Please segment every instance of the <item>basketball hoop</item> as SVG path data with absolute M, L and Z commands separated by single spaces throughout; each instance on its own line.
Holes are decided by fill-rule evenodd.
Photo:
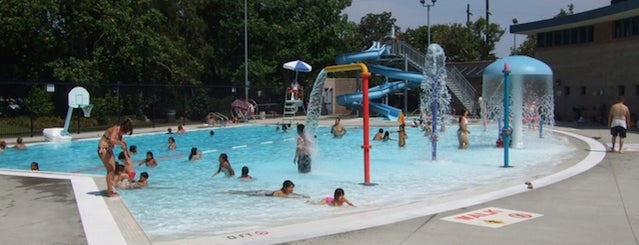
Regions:
M 92 109 L 94 106 L 93 104 L 90 104 L 86 105 L 78 105 L 82 110 L 84 114 L 84 117 L 89 118 L 91 114 Z

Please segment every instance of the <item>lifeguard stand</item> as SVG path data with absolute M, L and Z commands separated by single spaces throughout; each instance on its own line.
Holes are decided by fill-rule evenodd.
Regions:
M 299 98 L 298 94 L 299 90 L 290 87 L 285 95 L 285 100 L 284 104 L 282 124 L 292 124 L 293 121 L 300 107 L 301 107 L 304 112 L 306 112 L 303 101 Z

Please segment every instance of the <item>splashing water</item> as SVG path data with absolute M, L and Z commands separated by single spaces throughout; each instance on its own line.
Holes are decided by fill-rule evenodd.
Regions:
M 521 95 L 511 94 L 509 101 L 511 108 L 520 107 L 520 110 L 510 110 L 509 119 L 513 121 L 513 130 L 516 130 L 516 118 L 522 121 L 519 130 L 540 130 L 543 126 L 544 130 L 540 132 L 540 136 L 551 134 L 551 130 L 547 130 L 548 127 L 554 126 L 554 103 L 552 83 L 552 76 L 544 75 L 536 75 L 525 75 L 511 76 L 513 82 L 521 83 Z M 483 116 L 489 121 L 498 121 L 502 123 L 504 118 L 503 101 L 504 100 L 503 93 L 504 87 L 503 76 L 485 76 L 483 86 L 483 103 L 482 107 L 485 111 Z M 521 96 L 521 106 L 514 103 L 513 96 Z M 499 137 L 499 128 L 488 130 L 495 130 L 496 136 Z M 519 147 L 523 147 L 523 140 L 520 145 L 513 145 Z M 522 115 L 515 115 L 518 111 Z
M 447 73 L 446 74 L 445 63 L 446 57 L 443 48 L 437 44 L 430 44 L 426 54 L 424 76 L 421 86 L 422 91 L 420 99 L 420 108 L 422 113 L 426 115 L 434 115 L 438 118 L 433 118 L 433 121 L 436 120 L 443 126 L 445 123 L 445 115 L 450 113 L 450 106 L 451 96 L 448 91 L 446 83 Z M 435 98 L 437 98 L 437 104 L 436 108 L 433 107 Z M 437 83 L 437 86 L 433 86 L 433 83 Z
M 315 81 L 310 95 L 306 118 L 305 123 L 305 132 L 311 136 L 315 136 L 321 114 L 322 94 L 327 75 L 327 74 L 323 68 L 319 73 Z

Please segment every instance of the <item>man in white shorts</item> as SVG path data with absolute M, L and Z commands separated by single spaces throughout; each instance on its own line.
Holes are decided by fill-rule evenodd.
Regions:
M 625 100 L 623 96 L 620 96 L 615 104 L 611 107 L 609 115 L 608 124 L 612 136 L 612 140 L 611 151 L 615 152 L 615 144 L 618 135 L 620 137 L 619 142 L 619 153 L 623 153 L 623 148 L 624 140 L 626 137 L 626 131 L 629 124 L 630 115 L 628 107 L 624 103 Z

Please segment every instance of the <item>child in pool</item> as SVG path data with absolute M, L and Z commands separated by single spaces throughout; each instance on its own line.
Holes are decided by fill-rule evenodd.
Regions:
M 374 136 L 373 140 L 375 141 L 379 141 L 383 140 L 384 136 L 384 131 L 381 127 L 376 134 Z
M 338 188 L 336 189 L 335 189 L 333 197 L 329 196 L 325 198 L 313 203 L 311 202 L 313 204 L 326 204 L 330 206 L 339 207 L 344 205 L 344 203 L 348 204 L 350 206 L 356 206 L 350 202 L 345 196 L 345 192 L 342 188 Z
M 120 164 L 116 164 L 116 169 L 113 182 L 116 188 L 127 188 L 131 185 L 131 181 L 129 181 L 129 175 L 126 173 L 124 165 Z
M 136 154 L 138 153 L 137 146 L 135 145 L 131 145 L 129 148 L 129 154 Z
M 7 145 L 7 144 L 4 140 L 0 140 L 0 152 L 2 152 L 6 149 Z
M 168 150 L 175 150 L 177 147 L 177 145 L 175 141 L 174 137 L 169 137 L 168 140 Z
M 138 166 L 142 166 L 140 165 L 144 164 L 148 167 L 155 167 L 157 166 L 157 162 L 154 158 L 153 153 L 150 151 L 149 150 L 146 154 L 146 159 L 145 159 L 138 164 Z
M 225 153 L 221 153 L 218 159 L 219 163 L 219 165 L 218 170 L 211 176 L 214 177 L 220 173 L 222 173 L 227 177 L 233 177 L 235 174 L 233 169 L 229 161 L 228 160 L 228 155 Z
M 36 162 L 32 162 L 30 167 L 31 169 L 31 171 L 39 171 L 39 164 Z
M 309 196 L 301 194 L 294 193 L 294 189 L 295 185 L 291 180 L 285 180 L 282 185 L 281 189 L 274 191 L 265 190 L 251 191 L 230 191 L 231 194 L 245 194 L 251 196 L 270 196 L 274 197 L 295 198 L 310 198 Z
M 192 147 L 188 160 L 191 161 L 197 160 L 201 160 L 202 158 L 202 153 L 203 152 L 199 151 L 197 147 Z
M 247 166 L 243 166 L 241 170 L 241 176 L 239 177 L 238 178 L 242 180 L 250 181 L 253 180 L 252 176 L 249 175 L 249 168 Z
M 395 139 L 390 138 L 390 134 L 389 131 L 385 131 L 384 134 L 383 139 L 382 137 L 382 141 L 386 141 L 393 140 Z
M 24 150 L 26 149 L 26 145 L 23 143 L 23 139 L 22 137 L 18 137 L 16 140 L 16 144 L 12 147 L 15 149 L 20 150 Z
M 131 186 L 133 188 L 142 188 L 148 185 L 148 180 L 149 176 L 147 172 L 142 172 L 140 175 L 140 176 L 139 180 L 135 181 Z
M 134 168 L 134 164 L 131 158 L 129 152 L 125 149 L 127 148 L 123 148 L 123 151 L 118 155 L 118 159 L 124 163 L 124 170 L 128 176 L 129 180 L 130 181 L 134 181 L 135 179 L 136 172 Z

